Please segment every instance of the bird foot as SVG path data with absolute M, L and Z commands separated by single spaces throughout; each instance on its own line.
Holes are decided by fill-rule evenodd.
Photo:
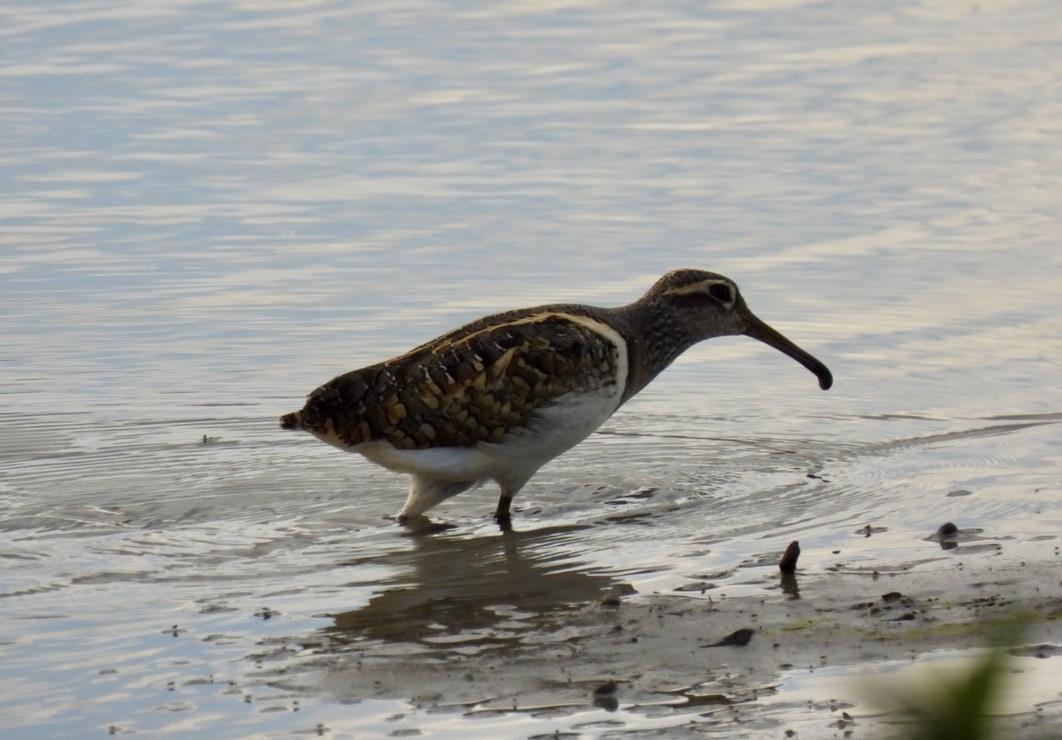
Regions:
M 502 532 L 512 532 L 512 523 L 510 514 L 507 512 L 497 512 L 494 514 L 494 518 Z
M 457 528 L 455 524 L 443 522 L 437 522 L 422 514 L 414 515 L 400 515 L 396 517 L 397 523 L 406 528 L 409 534 L 429 534 L 446 531 L 450 529 Z

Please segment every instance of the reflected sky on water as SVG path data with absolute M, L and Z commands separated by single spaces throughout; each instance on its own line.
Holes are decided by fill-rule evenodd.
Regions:
M 0 644 L 6 725 L 72 735 L 81 729 L 216 731 L 268 691 L 251 676 L 256 642 L 277 634 L 327 635 L 339 620 L 419 623 L 441 602 L 454 631 L 495 629 L 516 642 L 535 636 L 525 613 L 549 611 L 617 587 L 670 591 L 709 571 L 735 593 L 751 590 L 737 567 L 799 537 L 811 569 L 841 546 L 854 563 L 942 556 L 921 538 L 952 518 L 1037 554 L 1035 539 L 1059 532 L 1057 433 L 1062 326 L 1058 251 L 1062 121 L 1056 11 L 1051 4 L 723 2 L 389 3 L 174 3 L 9 3 L 0 10 L 0 495 L 0 597 L 15 629 Z M 790 360 L 742 337 L 698 345 L 583 445 L 545 468 L 515 502 L 521 541 L 494 543 L 492 488 L 460 495 L 436 513 L 457 526 L 429 543 L 406 537 L 387 519 L 402 504 L 405 482 L 360 460 L 275 428 L 275 418 L 332 375 L 386 358 L 486 312 L 561 300 L 616 305 L 637 298 L 663 271 L 688 265 L 734 277 L 754 311 L 831 366 L 837 384 L 826 394 Z M 375 726 L 403 697 L 345 715 L 305 692 L 301 709 L 240 714 L 246 732 Z M 213 675 L 235 682 L 227 688 L 166 689 Z M 870 546 L 851 534 L 870 521 L 887 528 Z M 465 732 L 424 714 L 418 727 Z

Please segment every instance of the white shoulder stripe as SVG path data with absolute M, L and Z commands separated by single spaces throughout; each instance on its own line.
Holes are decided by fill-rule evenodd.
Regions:
M 556 315 L 584 326 L 593 331 L 615 346 L 617 354 L 616 377 L 616 385 L 621 395 L 625 393 L 627 387 L 628 371 L 629 367 L 627 342 L 616 330 L 604 323 L 585 316 L 565 313 L 557 313 Z

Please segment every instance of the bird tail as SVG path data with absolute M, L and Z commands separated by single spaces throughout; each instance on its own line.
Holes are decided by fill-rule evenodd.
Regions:
M 300 430 L 304 428 L 303 423 L 303 411 L 297 411 L 281 416 L 280 419 L 280 426 L 282 429 L 295 430 Z

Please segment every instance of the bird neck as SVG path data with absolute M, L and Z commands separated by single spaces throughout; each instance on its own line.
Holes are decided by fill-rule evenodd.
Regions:
M 643 300 L 615 309 L 612 321 L 627 342 L 628 356 L 628 381 L 623 397 L 624 402 L 640 391 L 687 349 L 704 337 L 693 331 L 694 327 L 684 324 L 674 312 L 656 302 Z

